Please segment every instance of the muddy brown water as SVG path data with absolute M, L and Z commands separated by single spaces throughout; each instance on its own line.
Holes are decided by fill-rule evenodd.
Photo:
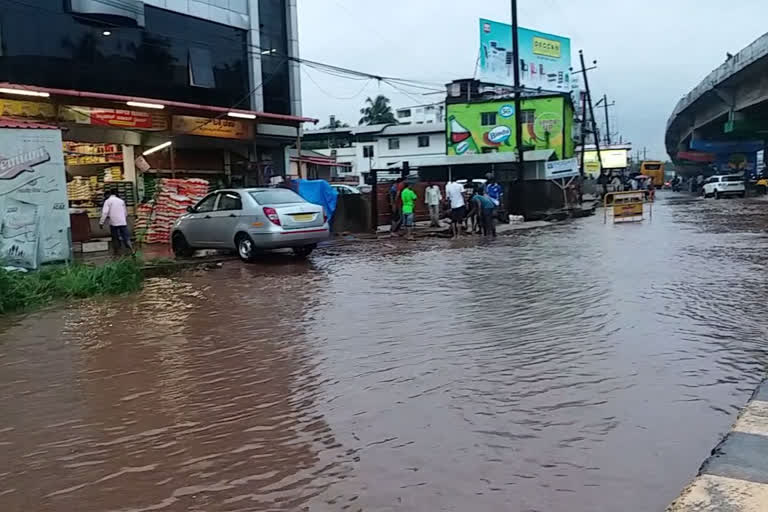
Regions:
M 731 422 L 761 376 L 767 359 L 765 257 L 768 246 L 768 203 L 752 200 L 704 201 L 668 194 L 657 204 L 652 223 L 606 227 L 599 216 L 504 237 L 494 242 L 427 240 L 407 245 L 400 241 L 321 251 L 306 264 L 275 256 L 253 265 L 229 264 L 222 270 L 151 281 L 140 295 L 87 302 L 5 319 L 0 331 L 0 509 L 4 511 L 209 511 L 358 510 L 582 512 L 602 510 L 659 511 L 676 496 Z

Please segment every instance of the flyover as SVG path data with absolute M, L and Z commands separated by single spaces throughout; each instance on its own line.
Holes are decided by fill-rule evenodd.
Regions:
M 768 137 L 768 32 L 736 54 L 732 55 L 678 102 L 667 123 L 665 138 L 667 152 L 683 174 L 710 173 L 714 171 L 745 171 L 751 175 L 757 171 L 757 151 L 762 150 Z

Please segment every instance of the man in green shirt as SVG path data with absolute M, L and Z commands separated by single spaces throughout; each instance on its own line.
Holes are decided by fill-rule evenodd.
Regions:
M 417 194 L 412 189 L 407 181 L 404 182 L 404 187 L 401 193 L 403 220 L 403 222 L 406 228 L 407 238 L 413 240 L 414 214 L 415 202 L 417 198 Z

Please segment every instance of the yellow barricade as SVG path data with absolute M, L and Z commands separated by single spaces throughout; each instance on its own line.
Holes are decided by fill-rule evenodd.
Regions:
M 604 222 L 607 222 L 608 212 L 612 213 L 613 223 L 622 222 L 639 222 L 644 220 L 645 206 L 647 203 L 648 207 L 649 219 L 652 219 L 652 202 L 647 199 L 644 191 L 628 191 L 626 192 L 610 192 L 605 195 L 603 199 L 604 213 Z

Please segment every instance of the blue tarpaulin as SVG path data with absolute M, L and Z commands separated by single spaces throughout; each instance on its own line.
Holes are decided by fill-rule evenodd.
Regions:
M 300 179 L 291 181 L 294 188 L 300 196 L 309 202 L 323 207 L 330 221 L 333 217 L 337 204 L 338 193 L 326 180 L 311 180 Z

